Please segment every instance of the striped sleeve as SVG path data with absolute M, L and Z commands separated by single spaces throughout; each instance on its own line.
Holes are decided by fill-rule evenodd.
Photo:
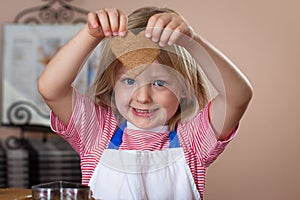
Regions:
M 92 148 L 93 144 L 92 144 L 95 140 L 97 138 L 96 134 L 101 134 L 103 127 L 103 119 L 101 116 L 105 115 L 105 110 L 102 110 L 97 106 L 93 103 L 91 99 L 79 93 L 78 91 L 74 90 L 75 96 L 75 101 L 71 117 L 67 126 L 63 124 L 57 116 L 51 111 L 50 122 L 52 130 L 58 134 L 66 140 L 74 149 L 77 153 L 81 154 L 90 150 L 87 148 Z M 97 129 L 99 131 L 93 131 Z
M 95 105 L 93 101 L 89 98 L 81 94 L 77 91 L 75 91 L 75 102 L 72 113 L 71 117 L 67 126 L 64 125 L 52 111 L 50 121 L 52 130 L 58 134 L 66 140 L 80 156 L 81 160 L 82 184 L 87 185 L 99 161 L 103 151 L 107 146 L 113 133 L 117 126 L 117 123 L 114 116 L 112 109 L 104 109 L 99 106 Z
M 197 158 L 202 164 L 205 168 L 209 166 L 224 150 L 228 143 L 233 139 L 237 132 L 238 126 L 234 129 L 230 135 L 229 139 L 222 141 L 218 140 L 214 131 L 210 123 L 209 110 L 211 103 L 210 101 L 191 121 L 186 124 L 185 128 L 188 135 L 188 142 L 191 146 L 192 151 L 196 154 Z
M 237 124 L 237 125 L 229 135 L 228 139 L 227 140 L 223 140 L 221 141 L 217 139 L 216 134 L 213 130 L 213 129 L 210 122 L 209 111 L 209 105 L 210 107 L 211 103 L 209 103 L 204 110 L 203 115 L 203 120 L 206 127 L 207 125 L 207 133 L 204 135 L 207 135 L 205 139 L 209 145 L 207 148 L 206 155 L 204 155 L 205 159 L 205 166 L 207 167 L 215 161 L 219 155 L 223 152 L 230 141 L 236 136 L 238 129 L 239 124 Z

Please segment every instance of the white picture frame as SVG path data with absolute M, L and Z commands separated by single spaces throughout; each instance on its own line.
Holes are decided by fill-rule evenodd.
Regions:
M 57 50 L 61 47 L 84 26 L 83 24 L 69 25 L 62 25 L 60 24 L 54 25 L 7 24 L 4 25 L 3 52 L 2 79 L 1 125 L 18 125 L 49 126 L 50 122 L 49 117 L 50 111 L 38 92 L 37 87 L 37 82 L 38 78 L 44 69 L 46 65 L 53 56 Z M 93 63 L 87 61 L 85 66 L 84 66 L 75 82 L 76 88 L 83 92 L 86 90 L 91 81 L 94 70 Z

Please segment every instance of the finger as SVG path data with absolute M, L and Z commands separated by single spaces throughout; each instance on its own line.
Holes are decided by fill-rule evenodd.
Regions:
M 153 41 L 157 42 L 159 40 L 161 32 L 165 25 L 165 20 L 163 18 L 163 14 L 156 14 L 152 16 L 151 16 L 147 23 L 147 24 L 145 32 L 146 37 L 151 38 L 152 38 Z
M 87 22 L 90 29 L 95 29 L 99 27 L 99 21 L 96 14 L 97 13 L 91 12 L 89 14 L 88 12 L 87 18 Z
M 113 8 L 107 8 L 109 9 L 104 9 L 106 10 L 109 21 L 111 32 L 112 30 L 112 35 L 118 35 L 119 25 L 119 13 L 117 9 Z
M 154 23 L 152 31 L 151 36 L 152 41 L 156 42 L 160 41 L 161 36 L 165 27 L 171 22 L 172 18 L 169 14 L 163 14 L 159 15 L 154 15 L 155 18 L 156 16 L 156 22 Z
M 187 27 L 185 25 L 181 25 L 177 27 L 172 33 L 168 41 L 168 45 L 172 45 L 179 42 L 180 43 L 181 41 L 181 43 L 187 40 L 189 40 L 188 35 L 187 37 L 184 33 L 186 32 Z
M 110 24 L 107 13 L 105 10 L 100 10 L 96 12 L 99 20 L 100 22 L 101 27 L 103 32 L 105 36 L 111 36 L 112 34 L 111 27 L 110 29 Z
M 154 16 L 150 17 L 147 23 L 147 25 L 145 31 L 145 35 L 147 38 L 151 38 L 152 34 L 152 31 L 155 24 L 157 20 L 158 16 L 159 15 L 152 15 Z
M 128 19 L 127 17 L 123 12 L 119 11 L 119 31 L 118 29 L 119 36 L 125 36 L 127 31 L 128 23 Z
M 162 47 L 166 45 L 167 44 L 170 37 L 173 31 L 174 30 L 167 29 L 165 28 L 162 32 L 162 33 L 159 40 L 159 45 Z
M 89 31 L 90 34 L 95 37 L 99 37 L 103 36 L 103 32 L 101 28 L 100 23 L 98 19 L 97 14 L 94 12 L 90 12 L 89 14 L 88 12 L 87 19 L 87 23 Z
M 178 25 L 178 23 L 174 20 L 172 20 L 163 30 L 161 36 L 160 35 L 159 45 L 163 47 L 164 46 L 168 43 L 169 43 L 169 40 L 174 31 Z
M 167 16 L 161 15 L 156 21 L 156 22 L 153 27 L 151 38 L 152 38 L 152 41 L 157 42 L 160 40 L 161 35 L 163 31 L 163 29 L 169 21 L 169 18 Z

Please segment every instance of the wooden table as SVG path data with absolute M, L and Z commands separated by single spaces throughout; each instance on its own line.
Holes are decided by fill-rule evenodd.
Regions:
M 4 189 L 0 189 L 0 199 L 3 200 L 32 200 L 32 193 L 31 189 L 27 189 L 11 188 L 6 188 Z

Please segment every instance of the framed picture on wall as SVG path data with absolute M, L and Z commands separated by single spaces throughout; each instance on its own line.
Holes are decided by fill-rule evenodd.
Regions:
M 6 24 L 4 27 L 3 50 L 2 80 L 1 125 L 18 125 L 49 126 L 49 109 L 38 92 L 37 87 L 37 81 L 47 64 L 58 50 L 73 36 L 82 28 L 83 24 L 71 25 L 32 25 Z M 93 77 L 95 66 L 93 56 L 91 55 L 77 78 L 74 83 L 79 90 L 83 92 L 87 89 Z

